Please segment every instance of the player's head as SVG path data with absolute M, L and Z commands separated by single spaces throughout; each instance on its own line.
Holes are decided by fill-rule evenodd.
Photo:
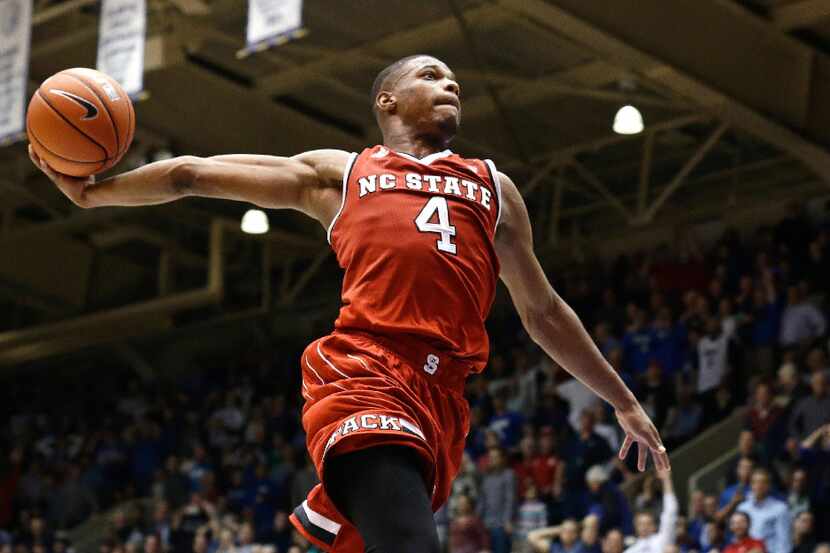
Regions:
M 737 511 L 730 517 L 729 524 L 729 528 L 737 540 L 745 538 L 748 533 L 751 523 L 750 516 L 745 512 L 741 511 Z
M 409 132 L 438 141 L 447 142 L 455 135 L 460 122 L 460 88 L 453 73 L 445 63 L 431 56 L 425 55 L 415 55 L 403 58 L 386 67 L 377 75 L 371 91 L 372 108 L 383 134 L 399 131 Z

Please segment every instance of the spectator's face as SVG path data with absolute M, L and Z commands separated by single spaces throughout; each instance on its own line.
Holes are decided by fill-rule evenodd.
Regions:
M 814 528 L 814 521 L 813 514 L 808 511 L 799 514 L 794 521 L 794 527 L 795 533 L 801 536 L 812 533 Z
M 532 459 L 535 454 L 536 448 L 535 442 L 532 437 L 526 437 L 522 439 L 520 446 L 522 454 L 525 459 Z
M 585 434 L 589 434 L 593 432 L 594 426 L 594 418 L 590 411 L 586 410 L 581 413 L 579 421 L 580 423 L 580 432 Z
M 602 542 L 602 553 L 623 553 L 624 541 L 622 533 L 618 530 L 615 529 L 608 532 Z
M 714 337 L 719 336 L 721 329 L 720 322 L 717 318 L 711 317 L 706 321 L 706 331 L 709 336 Z
M 489 451 L 489 458 L 491 466 L 495 469 L 501 469 L 504 465 L 504 455 L 502 451 L 498 448 L 494 448 Z
M 752 453 L 755 444 L 754 437 L 751 431 L 745 430 L 740 433 L 739 438 L 739 451 L 745 455 L 748 455 Z
M 664 550 L 664 553 L 680 553 L 680 551 L 679 547 L 675 544 L 667 544 Z
M 678 540 L 685 537 L 687 534 L 687 521 L 686 517 L 680 516 L 677 519 L 676 525 L 675 534 Z
M 746 294 L 750 292 L 753 288 L 752 277 L 745 275 L 740 278 L 739 283 L 739 289 L 742 294 Z
M 549 455 L 553 453 L 555 446 L 555 439 L 553 433 L 549 431 L 543 432 L 540 436 L 540 450 L 543 455 Z
M 488 430 L 485 435 L 485 447 L 489 449 L 500 446 L 500 440 L 498 434 L 491 430 Z
M 288 526 L 288 514 L 284 511 L 279 511 L 275 514 L 274 523 L 274 527 L 277 531 L 281 531 L 285 530 Z
M 761 407 L 768 407 L 771 402 L 772 398 L 771 391 L 769 385 L 764 383 L 757 386 L 755 392 L 755 400 L 757 404 Z
M 734 513 L 730 518 L 730 530 L 738 540 L 743 539 L 747 535 L 748 529 L 748 524 L 746 516 L 741 513 Z
M 648 537 L 652 535 L 656 532 L 656 526 L 653 515 L 646 513 L 640 513 L 635 520 L 635 530 L 637 537 L 642 538 Z
M 530 484 L 526 487 L 524 499 L 528 501 L 535 501 L 538 497 L 538 491 L 534 484 Z
M 718 510 L 718 502 L 716 497 L 712 495 L 709 495 L 704 497 L 704 512 L 705 516 L 710 518 L 715 516 Z
M 570 519 L 563 522 L 561 529 L 560 540 L 564 546 L 568 547 L 575 543 L 578 538 L 579 532 L 579 528 L 576 522 Z
M 825 396 L 827 392 L 827 375 L 823 372 L 817 372 L 812 374 L 811 379 L 811 387 L 812 391 L 815 396 L 820 398 Z
M 473 511 L 472 507 L 472 503 L 469 497 L 465 495 L 461 495 L 458 499 L 457 507 L 459 516 L 467 516 L 471 515 Z
M 761 500 L 767 497 L 770 489 L 770 483 L 769 476 L 763 472 L 756 472 L 752 474 L 751 489 L 756 499 Z
M 599 518 L 595 515 L 588 515 L 583 519 L 582 530 L 580 534 L 580 538 L 583 543 L 590 546 L 596 544 L 599 538 Z
M 160 549 L 159 546 L 159 540 L 155 535 L 151 535 L 146 538 L 144 546 L 144 553 L 158 553 Z
M 737 477 L 739 482 L 745 484 L 749 483 L 750 478 L 754 467 L 754 464 L 752 460 L 748 458 L 741 458 L 738 464 L 736 472 Z
M 208 542 L 204 532 L 200 532 L 195 535 L 193 545 L 193 549 L 194 553 L 206 553 L 208 549 Z
M 723 534 L 717 524 L 711 522 L 706 524 L 705 531 L 710 544 L 719 544 L 722 540 L 722 536 Z
M 606 323 L 598 323 L 595 327 L 595 337 L 598 342 L 604 342 L 608 337 L 608 331 Z
M 797 469 L 792 475 L 791 490 L 797 493 L 800 493 L 806 490 L 807 484 L 807 477 L 806 472 L 802 469 Z
M 703 492 L 699 490 L 695 490 L 692 494 L 690 504 L 690 516 L 696 516 L 704 512 L 704 496 Z

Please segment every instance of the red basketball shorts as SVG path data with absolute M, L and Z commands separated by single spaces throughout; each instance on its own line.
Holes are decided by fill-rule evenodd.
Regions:
M 325 460 L 335 455 L 381 445 L 400 445 L 413 448 L 423 461 L 426 482 L 432 487 L 432 510 L 437 510 L 448 498 L 452 483 L 460 464 L 469 423 L 469 407 L 463 396 L 464 379 L 470 367 L 426 344 L 407 338 L 399 341 L 357 333 L 336 332 L 309 344 L 302 356 L 302 393 L 306 400 L 303 410 L 303 426 L 307 434 L 307 447 L 323 484 L 316 486 L 290 517 L 292 523 L 304 537 L 323 550 L 339 553 L 364 553 L 364 544 L 358 532 L 337 510 L 325 491 Z

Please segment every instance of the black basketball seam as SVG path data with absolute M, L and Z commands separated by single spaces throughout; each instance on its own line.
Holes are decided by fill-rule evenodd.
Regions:
M 45 145 L 37 136 L 34 132 L 30 127 L 28 130 L 31 136 L 43 150 L 54 156 L 69 162 L 83 164 L 100 164 L 105 163 L 108 159 L 97 161 L 75 160 L 58 154 L 47 147 Z
M 75 125 L 65 116 L 51 104 L 47 98 L 43 93 L 41 89 L 38 89 L 37 94 L 46 104 L 50 108 L 68 124 L 84 136 L 88 138 L 89 140 L 103 151 L 105 160 L 109 159 L 108 153 L 106 149 L 92 137 L 91 137 Z
M 106 102 L 86 80 L 70 72 L 66 72 L 66 75 L 71 77 L 80 82 L 96 96 L 103 106 L 109 117 L 115 134 L 116 144 L 116 154 L 112 159 L 118 156 L 120 152 L 120 143 L 118 127 L 116 121 L 108 107 Z

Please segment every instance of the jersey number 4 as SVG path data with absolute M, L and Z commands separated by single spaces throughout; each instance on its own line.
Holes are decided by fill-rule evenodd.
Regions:
M 438 196 L 433 196 L 425 205 L 415 219 L 415 224 L 420 232 L 428 232 L 440 234 L 440 238 L 436 241 L 437 250 L 453 254 L 457 254 L 457 248 L 456 244 L 452 242 L 452 237 L 456 235 L 456 227 L 451 224 L 450 220 L 448 203 L 445 197 Z M 437 223 L 432 221 L 437 215 Z

